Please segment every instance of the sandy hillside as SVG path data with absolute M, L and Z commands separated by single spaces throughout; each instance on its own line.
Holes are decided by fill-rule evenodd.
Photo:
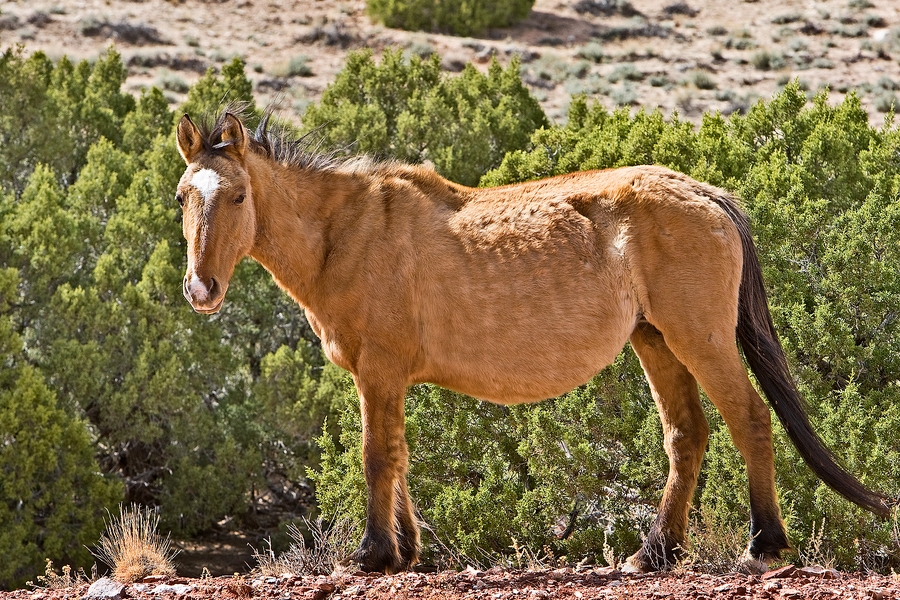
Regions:
M 696 122 L 704 110 L 743 110 L 758 97 L 767 97 L 795 76 L 811 91 L 827 85 L 836 101 L 849 89 L 858 89 L 873 124 L 879 124 L 900 89 L 900 3 L 887 0 L 759 0 L 754 2 L 698 0 L 538 0 L 530 17 L 518 26 L 492 31 L 478 39 L 392 30 L 370 22 L 362 0 L 225 0 L 219 1 L 23 0 L 0 2 L 0 46 L 24 43 L 28 51 L 40 49 L 55 57 L 92 58 L 114 43 L 129 66 L 128 88 L 135 92 L 154 83 L 165 89 L 173 105 L 183 99 L 186 88 L 210 66 L 217 67 L 236 55 L 244 58 L 261 102 L 276 100 L 282 113 L 297 120 L 309 102 L 316 100 L 341 67 L 349 51 L 367 46 L 378 52 L 393 45 L 421 55 L 437 52 L 448 71 L 457 71 L 469 60 L 485 66 L 494 54 L 505 64 L 514 53 L 522 56 L 524 77 L 552 119 L 562 119 L 571 93 L 585 93 L 611 107 L 620 104 L 661 108 L 667 116 L 674 110 Z

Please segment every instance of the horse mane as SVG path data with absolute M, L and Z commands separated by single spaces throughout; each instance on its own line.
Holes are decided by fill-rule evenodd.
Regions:
M 320 127 L 298 137 L 292 129 L 280 124 L 271 125 L 270 121 L 274 111 L 271 105 L 265 109 L 256 128 L 252 130 L 246 125 L 254 116 L 248 102 L 230 102 L 221 109 L 216 117 L 212 118 L 208 115 L 197 124 L 205 151 L 212 153 L 223 153 L 222 136 L 226 115 L 230 114 L 238 118 L 245 126 L 249 134 L 248 141 L 248 148 L 258 155 L 271 159 L 284 165 L 312 171 L 334 171 L 340 169 L 351 169 L 355 171 L 370 172 L 374 167 L 395 164 L 394 160 L 379 160 L 367 155 L 356 155 L 348 153 L 349 147 L 330 149 L 324 147 L 325 140 Z

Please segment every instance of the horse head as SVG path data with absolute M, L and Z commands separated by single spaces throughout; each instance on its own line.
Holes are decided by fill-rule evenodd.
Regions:
M 187 166 L 177 188 L 176 199 L 183 208 L 183 231 L 187 244 L 187 268 L 183 283 L 184 296 L 198 313 L 213 314 L 222 307 L 231 276 L 237 263 L 251 251 L 255 241 L 256 221 L 250 177 L 247 166 L 248 142 L 249 134 L 239 119 L 232 114 L 226 112 L 209 133 L 201 132 L 186 113 L 177 126 L 177 146 Z

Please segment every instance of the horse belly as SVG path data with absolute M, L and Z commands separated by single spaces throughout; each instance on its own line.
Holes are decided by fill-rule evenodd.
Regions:
M 505 404 L 531 402 L 560 395 L 587 381 L 616 358 L 630 335 L 636 322 L 637 306 L 624 271 L 610 267 L 602 270 L 589 261 L 578 261 L 574 267 L 570 262 L 564 267 L 502 273 L 502 268 L 486 269 L 483 277 L 475 278 L 448 295 L 423 335 L 424 370 L 419 378 L 482 399 Z

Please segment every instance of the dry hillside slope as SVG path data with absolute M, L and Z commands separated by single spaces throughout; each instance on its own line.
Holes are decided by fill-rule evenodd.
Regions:
M 394 30 L 370 22 L 362 0 L 229 0 L 204 2 L 97 0 L 24 0 L 0 2 L 0 46 L 24 43 L 29 51 L 40 49 L 53 56 L 92 58 L 113 43 L 130 67 L 128 85 L 134 92 L 153 83 L 165 89 L 173 105 L 183 99 L 187 87 L 210 66 L 217 67 L 235 55 L 243 57 L 262 103 L 276 99 L 283 113 L 297 119 L 339 71 L 348 51 L 368 46 L 378 52 L 388 46 L 400 46 L 415 54 L 439 53 L 447 71 L 457 71 L 469 60 L 485 66 L 494 54 L 504 63 L 514 54 L 522 56 L 524 77 L 552 119 L 563 119 L 570 94 L 583 92 L 609 106 L 621 104 L 661 108 L 666 116 L 674 110 L 696 121 L 705 110 L 741 111 L 759 97 L 768 97 L 790 79 L 797 77 L 811 92 L 827 85 L 836 101 L 849 89 L 858 89 L 874 124 L 879 124 L 900 90 L 900 3 L 889 0 L 772 0 L 715 2 L 711 0 L 538 0 L 529 18 L 515 27 L 491 31 L 478 39 Z

